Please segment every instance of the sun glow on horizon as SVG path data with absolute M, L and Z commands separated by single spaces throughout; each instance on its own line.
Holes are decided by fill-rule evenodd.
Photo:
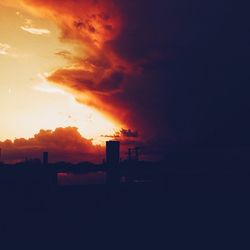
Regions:
M 120 130 L 121 125 L 113 121 L 106 117 L 95 109 L 85 105 L 78 103 L 72 95 L 68 93 L 56 86 L 49 84 L 43 77 L 43 81 L 37 84 L 34 88 L 34 90 L 44 93 L 59 97 L 62 101 L 61 106 L 65 108 L 61 109 L 58 107 L 57 113 L 56 111 L 54 115 L 54 119 L 49 119 L 48 122 L 56 124 L 52 127 L 56 128 L 58 121 L 65 126 L 73 126 L 77 127 L 82 136 L 88 139 L 93 139 L 93 144 L 104 144 L 104 139 L 103 135 L 110 134 L 115 134 L 115 132 Z M 41 123 L 42 121 L 38 122 Z

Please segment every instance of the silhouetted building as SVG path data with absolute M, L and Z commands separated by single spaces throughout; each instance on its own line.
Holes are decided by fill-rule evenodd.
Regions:
M 106 144 L 106 161 L 108 165 L 115 165 L 119 164 L 120 154 L 120 142 L 118 141 L 107 141 Z
M 120 142 L 118 141 L 107 141 L 106 144 L 106 161 L 107 167 L 106 178 L 107 184 L 111 185 L 115 185 L 119 183 L 120 181 L 120 175 L 118 166 L 120 157 Z
M 43 165 L 48 165 L 48 152 L 43 152 Z

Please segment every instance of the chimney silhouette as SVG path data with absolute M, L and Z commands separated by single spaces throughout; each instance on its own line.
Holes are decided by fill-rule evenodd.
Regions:
M 43 165 L 48 165 L 48 152 L 43 152 Z
M 120 180 L 120 174 L 118 166 L 119 165 L 120 155 L 120 142 L 118 141 L 107 141 L 106 144 L 106 164 L 107 168 L 106 175 L 106 183 L 111 186 L 119 184 Z
M 119 164 L 120 154 L 120 142 L 118 141 L 107 141 L 106 144 L 106 161 L 108 165 L 113 165 L 111 166 L 117 165 Z

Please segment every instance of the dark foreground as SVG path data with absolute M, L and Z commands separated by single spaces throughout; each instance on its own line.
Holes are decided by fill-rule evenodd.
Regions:
M 180 190 L 170 190 L 167 185 L 148 183 L 136 183 L 119 185 L 115 187 L 102 185 L 59 187 L 46 193 L 24 193 L 20 190 L 10 190 L 8 194 L 1 194 L 1 236 L 8 240 L 8 244 L 14 244 L 25 241 L 31 242 L 35 241 L 35 246 L 40 245 L 45 248 L 49 246 L 58 249 L 59 245 L 67 246 L 68 250 L 80 245 L 84 249 L 89 249 L 89 246 L 99 247 L 110 247 L 132 249 L 141 249 L 147 246 L 153 249 L 158 249 L 163 246 L 167 246 L 171 249 L 182 249 L 186 247 L 196 246 L 202 249 L 210 249 L 215 246 L 218 250 L 232 244 L 234 247 L 245 246 L 242 239 L 248 235 L 249 194 L 246 190 L 236 189 L 229 192 L 222 189 L 209 192 L 201 188 L 193 192 L 187 186 Z M 238 240 L 238 232 L 240 237 Z
M 151 180 L 142 179 L 125 183 L 113 183 L 97 185 L 67 186 L 54 185 L 52 180 L 45 185 L 26 180 L 22 185 L 18 181 L 2 185 L 0 191 L 1 212 L 0 216 L 1 236 L 9 245 L 24 241 L 35 242 L 35 250 L 39 245 L 44 249 L 59 249 L 62 245 L 69 249 L 75 249 L 76 244 L 83 249 L 97 246 L 104 249 L 112 247 L 119 249 L 142 249 L 146 247 L 153 249 L 160 249 L 163 245 L 165 249 L 188 249 L 196 246 L 200 249 L 223 249 L 228 247 L 229 245 L 235 249 L 245 249 L 246 244 L 244 240 L 248 235 L 250 207 L 250 180 L 248 170 L 244 168 L 236 171 L 228 169 L 212 171 L 179 169 L 174 171 L 170 170 L 164 172 L 158 171 Z

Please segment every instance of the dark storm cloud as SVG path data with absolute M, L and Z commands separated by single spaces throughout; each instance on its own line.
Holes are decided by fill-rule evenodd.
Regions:
M 51 10 L 53 14 L 61 12 L 70 16 L 70 20 L 62 18 L 59 22 L 63 40 L 80 43 L 91 51 L 87 56 L 80 54 L 78 59 L 72 60 L 82 65 L 82 69 L 59 69 L 52 74 L 49 79 L 68 86 L 81 92 L 87 90 L 92 93 L 92 104 L 122 121 L 135 130 L 139 130 L 141 136 L 150 141 L 160 140 L 168 144 L 236 144 L 247 143 L 250 138 L 249 128 L 250 122 L 247 114 L 249 109 L 248 87 L 249 75 L 247 67 L 249 55 L 249 39 L 247 35 L 249 17 L 244 8 L 234 8 L 230 2 L 223 0 L 203 2 L 197 1 L 172 0 L 168 1 L 145 1 L 141 0 L 127 1 L 99 1 L 94 4 L 90 1 L 65 1 L 65 5 L 58 5 L 58 1 L 29 1 Z M 99 17 L 87 16 L 79 11 L 80 7 Z
M 120 131 L 116 132 L 112 135 L 102 135 L 102 137 L 113 138 L 125 139 L 130 138 L 137 138 L 139 135 L 138 131 L 134 131 L 130 129 L 126 129 L 122 128 Z
M 120 133 L 121 133 L 122 136 L 127 137 L 138 137 L 139 135 L 138 131 L 133 131 L 130 129 L 121 129 Z
M 249 56 L 249 39 L 246 34 L 248 15 L 242 8 L 236 9 L 227 1 L 210 1 L 205 3 L 197 1 L 135 1 L 128 3 L 123 1 L 124 24 L 123 31 L 117 39 L 111 42 L 114 50 L 121 56 L 131 61 L 141 61 L 142 74 L 139 80 L 132 81 L 134 87 L 132 91 L 128 86 L 124 92 L 131 96 L 130 108 L 137 111 L 132 114 L 133 120 L 142 127 L 146 124 L 151 128 L 150 133 L 160 140 L 165 139 L 165 145 L 170 142 L 180 144 L 236 144 L 247 143 L 250 138 L 250 134 L 247 128 L 250 124 L 250 120 L 246 114 L 249 107 L 249 101 L 246 94 L 249 89 L 246 84 L 249 79 L 249 72 L 246 67 Z

